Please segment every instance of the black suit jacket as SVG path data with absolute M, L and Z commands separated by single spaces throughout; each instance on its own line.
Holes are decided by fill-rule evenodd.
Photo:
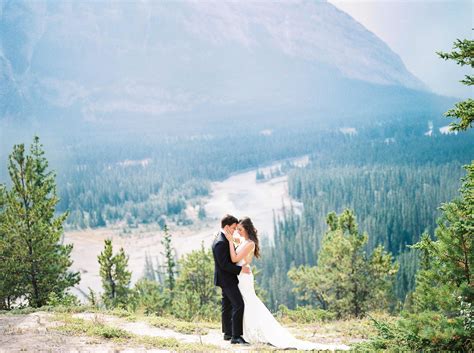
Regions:
M 237 276 L 241 270 L 241 266 L 236 265 L 232 263 L 229 248 L 229 242 L 225 236 L 221 231 L 214 241 L 212 248 L 215 266 L 214 277 L 214 285 L 222 287 L 227 287 L 233 285 L 237 285 L 239 282 Z

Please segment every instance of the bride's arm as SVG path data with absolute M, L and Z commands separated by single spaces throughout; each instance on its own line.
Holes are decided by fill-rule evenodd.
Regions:
M 235 249 L 234 244 L 232 241 L 228 241 L 229 245 L 229 249 L 231 257 L 231 260 L 233 263 L 237 263 L 238 261 L 239 260 L 235 261 L 235 259 L 237 256 Z
M 254 249 L 255 245 L 252 241 L 250 241 L 246 244 L 245 244 L 243 249 L 237 254 L 234 247 L 233 243 L 229 240 L 229 248 L 232 262 L 235 263 L 239 262 L 240 260 L 244 258 Z

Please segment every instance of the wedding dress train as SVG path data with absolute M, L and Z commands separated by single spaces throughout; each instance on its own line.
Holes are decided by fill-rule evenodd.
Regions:
M 267 343 L 281 349 L 285 349 L 292 348 L 302 350 L 346 350 L 350 348 L 345 345 L 338 345 L 318 344 L 297 339 L 284 327 L 280 325 L 260 299 L 256 295 L 254 287 L 254 278 L 253 274 L 243 274 L 238 275 L 239 282 L 238 286 L 244 301 L 243 330 L 243 338 L 250 343 Z M 245 240 L 237 247 L 236 252 L 243 248 L 247 240 Z M 237 265 L 242 265 L 245 260 L 241 260 Z

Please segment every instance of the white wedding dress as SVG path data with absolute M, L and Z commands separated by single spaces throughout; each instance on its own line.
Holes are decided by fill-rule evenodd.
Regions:
M 281 349 L 287 349 L 292 348 L 300 350 L 346 350 L 350 348 L 345 345 L 336 345 L 318 344 L 297 339 L 275 319 L 271 313 L 263 303 L 256 295 L 254 287 L 254 278 L 253 274 L 247 274 L 243 273 L 238 276 L 239 282 L 238 286 L 244 301 L 243 330 L 243 338 L 250 343 L 267 343 Z M 243 240 L 236 249 L 237 254 L 249 240 Z M 244 258 L 236 264 L 242 266 L 245 262 Z

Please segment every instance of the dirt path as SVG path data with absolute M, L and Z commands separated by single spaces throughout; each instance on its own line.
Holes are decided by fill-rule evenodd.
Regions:
M 160 348 L 153 348 L 138 344 L 132 340 L 124 340 L 120 342 L 103 338 L 92 337 L 65 333 L 59 330 L 60 326 L 65 325 L 54 314 L 45 312 L 37 312 L 25 315 L 0 315 L 0 353 L 15 352 L 83 352 L 99 353 L 118 352 L 165 352 L 171 350 Z M 157 327 L 142 321 L 130 321 L 115 316 L 98 313 L 77 313 L 68 315 L 72 319 L 80 319 L 92 323 L 99 323 L 124 330 L 129 333 L 141 337 L 154 337 L 175 339 L 181 344 L 192 344 L 193 350 L 199 350 L 201 344 L 207 345 L 203 351 L 208 351 L 210 344 L 218 351 L 246 352 L 247 351 L 272 350 L 272 346 L 264 345 L 234 346 L 223 340 L 219 329 L 209 328 L 202 335 L 181 333 L 168 328 Z M 337 337 L 304 337 L 310 340 L 318 339 L 319 342 L 325 342 L 320 348 L 330 350 L 344 348 Z M 334 343 L 329 343 L 326 339 L 331 339 Z

